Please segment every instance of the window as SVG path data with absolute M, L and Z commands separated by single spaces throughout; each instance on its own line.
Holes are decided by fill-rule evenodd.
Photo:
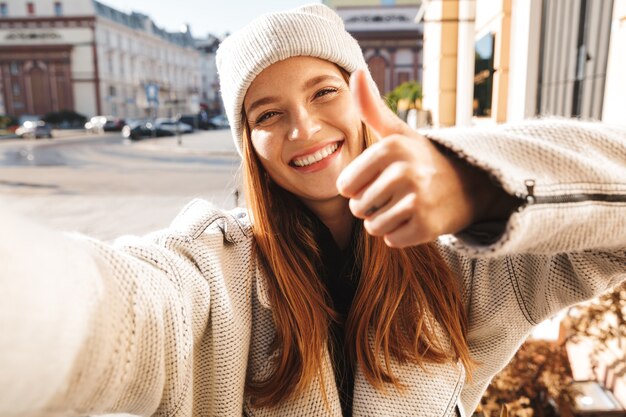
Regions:
M 114 57 L 112 53 L 110 53 L 108 54 L 107 65 L 109 75 L 114 73 Z
M 11 62 L 10 67 L 10 74 L 13 75 L 18 75 L 19 73 L 19 67 L 18 63 L 14 62 Z
M 394 6 L 396 4 L 395 0 L 382 0 L 382 3 L 380 3 L 384 6 Z
M 109 89 L 109 96 L 114 97 L 116 96 L 116 90 L 115 86 L 110 86 Z
M 8 16 L 8 8 L 6 3 L 5 2 L 1 2 L 3 3 L 0 3 L 0 15 L 1 17 L 5 17 Z
M 16 96 L 20 96 L 21 94 L 21 89 L 19 84 L 15 83 L 12 85 L 13 95 Z
M 35 6 L 33 2 L 28 2 L 26 6 L 27 6 L 27 13 L 30 17 L 31 16 L 35 14 Z
M 410 76 L 409 72 L 404 71 L 397 73 L 398 80 L 397 84 L 399 85 L 409 81 L 410 77 Z
M 475 65 L 474 88 L 474 97 L 473 112 L 474 116 L 484 116 L 491 117 L 492 97 L 493 75 L 495 71 L 494 66 L 494 34 L 488 34 L 475 42 Z
M 57 2 L 54 3 L 54 12 L 56 16 L 62 16 L 63 14 L 63 7 L 62 3 L 57 1 Z

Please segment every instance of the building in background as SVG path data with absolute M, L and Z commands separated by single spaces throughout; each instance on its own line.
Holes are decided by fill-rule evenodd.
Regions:
M 4 113 L 16 116 L 27 114 L 41 115 L 59 110 L 74 110 L 87 116 L 102 114 L 123 117 L 169 116 L 178 113 L 197 112 L 204 97 L 214 97 L 212 83 L 216 76 L 216 68 L 206 56 L 208 48 L 198 48 L 189 28 L 175 33 L 162 30 L 147 16 L 136 12 L 126 14 L 94 0 L 48 1 L 0 0 L 0 80 Z
M 201 96 L 200 99 L 209 114 L 224 114 L 222 102 L 219 90 L 219 81 L 217 72 L 216 53 L 218 47 L 221 40 L 214 36 L 209 34 L 205 39 L 196 39 L 196 48 L 200 53 Z
M 618 74 L 626 74 L 626 62 L 623 51 L 626 43 L 626 6 L 623 0 L 452 0 L 445 1 L 424 0 L 416 19 L 424 24 L 424 108 L 431 111 L 434 124 L 440 126 L 467 125 L 485 122 L 496 123 L 519 120 L 540 115 L 552 115 L 593 119 L 624 123 L 626 87 L 624 77 Z
M 415 16 L 419 10 L 420 0 L 380 0 L 376 1 L 370 0 L 324 0 L 325 4 L 336 9 L 337 13 L 342 17 L 346 28 L 358 41 L 362 49 L 371 73 L 381 93 L 386 93 L 406 81 L 422 81 L 422 23 L 415 23 Z
M 424 23 L 424 59 L 423 106 L 432 113 L 433 124 L 440 126 L 462 126 L 520 121 L 524 119 L 549 115 L 597 120 L 626 126 L 626 0 L 424 0 L 416 19 Z M 591 366 L 588 344 L 582 343 L 575 346 L 567 345 L 574 378 L 595 379 L 613 393 L 626 408 L 626 381 L 623 344 L 619 345 Z

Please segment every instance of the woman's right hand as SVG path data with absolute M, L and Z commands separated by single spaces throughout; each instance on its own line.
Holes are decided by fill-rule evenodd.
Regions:
M 508 215 L 514 206 L 514 199 L 493 183 L 485 172 L 442 150 L 431 141 L 411 128 L 394 114 L 370 88 L 368 78 L 363 70 L 359 70 L 351 76 L 350 87 L 363 122 L 380 138 L 346 167 L 337 180 L 337 186 L 341 194 L 350 199 L 350 209 L 355 216 L 364 220 L 365 228 L 370 235 L 383 237 L 388 246 L 395 247 L 407 247 L 432 241 L 442 234 L 457 233 L 475 222 L 499 216 L 492 208 Z

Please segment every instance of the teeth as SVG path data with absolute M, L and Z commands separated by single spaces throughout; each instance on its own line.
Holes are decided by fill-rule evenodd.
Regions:
M 322 160 L 332 154 L 338 149 L 338 143 L 334 143 L 327 146 L 311 155 L 303 157 L 293 160 L 293 164 L 299 167 L 309 166 Z

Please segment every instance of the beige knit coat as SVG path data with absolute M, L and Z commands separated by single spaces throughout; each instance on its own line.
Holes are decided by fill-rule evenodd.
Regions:
M 0 223 L 0 416 L 73 416 L 119 412 L 144 415 L 183 416 L 337 416 L 341 414 L 328 352 L 323 371 L 330 409 L 325 408 L 319 384 L 312 384 L 307 393 L 271 409 L 253 409 L 244 395 L 245 375 L 262 376 L 271 370 L 269 346 L 274 332 L 271 309 L 266 294 L 266 279 L 251 251 L 253 242 L 246 211 L 223 212 L 200 200 L 191 202 L 167 229 L 142 237 L 125 237 L 110 245 L 80 236 L 49 232 L 1 209 Z M 502 225 L 477 225 L 460 235 L 441 237 L 440 250 L 462 285 L 462 294 L 469 316 L 469 342 L 472 356 L 480 364 L 470 385 L 460 364 L 428 365 L 424 369 L 411 365 L 390 364 L 408 388 L 403 394 L 390 386 L 386 392 L 375 391 L 357 369 L 353 408 L 355 416 L 451 416 L 456 406 L 469 417 L 491 377 L 505 365 L 534 326 L 564 307 L 598 295 L 626 278 L 626 130 L 598 124 L 553 120 L 482 129 L 430 131 L 427 135 L 491 174 L 505 190 L 528 201 Z

